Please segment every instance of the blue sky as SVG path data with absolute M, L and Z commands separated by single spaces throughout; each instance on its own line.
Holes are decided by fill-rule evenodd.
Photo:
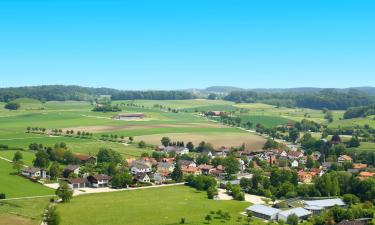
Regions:
M 124 1 L 82 1 L 78 0 L 50 1 L 35 1 L 1 0 L 0 5 L 0 87 L 48 84 L 74 84 L 97 87 L 112 87 L 122 89 L 175 89 L 195 87 L 201 88 L 213 85 L 227 85 L 251 88 L 295 87 L 303 86 L 332 87 L 375 86 L 375 1 L 317 0 L 242 0 L 222 0 Z

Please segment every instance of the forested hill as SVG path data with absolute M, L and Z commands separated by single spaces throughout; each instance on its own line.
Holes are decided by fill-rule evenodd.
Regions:
M 347 92 L 340 92 L 334 89 L 324 89 L 315 93 L 297 93 L 293 92 L 285 93 L 272 93 L 249 91 L 235 91 L 228 94 L 224 99 L 229 101 L 240 102 L 248 103 L 259 102 L 270 104 L 278 106 L 295 107 L 299 107 L 317 109 L 321 109 L 326 108 L 334 110 L 344 110 L 353 107 L 366 106 L 371 104 L 375 102 L 375 97 L 369 95 L 363 92 L 356 90 L 350 90 Z
M 140 99 L 163 100 L 169 100 L 192 99 L 196 97 L 194 94 L 182 91 L 124 91 L 108 88 L 95 88 L 76 86 L 71 85 L 67 86 L 63 85 L 45 85 L 43 86 L 17 87 L 13 88 L 0 88 L 0 101 L 4 102 L 8 102 L 17 98 L 27 97 L 37 99 L 42 101 L 46 101 L 85 100 L 91 100 L 97 96 L 102 95 L 111 95 L 113 100 L 127 100 Z

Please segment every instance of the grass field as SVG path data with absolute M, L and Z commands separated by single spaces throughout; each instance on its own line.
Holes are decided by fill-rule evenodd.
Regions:
M 0 201 L 0 225 L 40 225 L 42 217 L 43 212 L 49 202 L 50 197 L 44 197 L 42 198 L 29 199 L 13 200 L 6 200 Z
M 245 224 L 236 222 L 236 220 L 249 204 L 245 202 L 231 201 L 217 201 L 207 199 L 206 192 L 198 192 L 189 187 L 183 186 L 175 186 L 173 187 L 168 187 L 140 190 L 118 192 L 99 194 L 85 195 L 74 198 L 70 203 L 58 205 L 58 211 L 62 218 L 61 225 L 82 225 L 86 224 L 105 225 L 111 224 L 112 225 L 170 225 L 179 224 L 181 218 L 186 218 L 187 224 L 192 224 L 197 225 L 204 224 L 204 217 L 212 211 L 222 210 L 230 213 L 232 219 L 225 224 Z M 210 224 L 224 224 L 220 220 L 215 220 Z
M 49 195 L 54 194 L 53 190 L 43 186 L 42 184 L 34 183 L 25 178 L 12 174 L 16 171 L 12 168 L 12 164 L 3 160 L 0 160 L 0 193 L 5 193 L 7 198 L 26 197 L 30 196 L 34 196 Z

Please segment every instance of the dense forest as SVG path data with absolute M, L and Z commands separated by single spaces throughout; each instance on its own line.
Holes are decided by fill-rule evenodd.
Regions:
M 371 115 L 375 115 L 375 104 L 371 104 L 373 105 L 358 107 L 352 107 L 347 110 L 344 115 L 344 119 L 349 119 L 354 118 L 363 117 Z
M 196 96 L 188 92 L 178 91 L 122 91 L 114 89 L 106 88 L 93 88 L 77 86 L 51 85 L 46 85 L 44 86 L 21 87 L 13 88 L 0 88 L 0 101 L 4 102 L 8 102 L 18 98 L 26 97 L 31 98 L 37 99 L 43 101 L 54 101 L 77 100 L 77 101 L 84 100 L 91 100 L 100 95 L 108 95 L 112 96 L 112 100 L 132 100 L 136 99 L 167 100 L 193 99 Z
M 356 90 L 351 90 L 345 93 L 337 91 L 333 89 L 325 89 L 315 93 L 262 93 L 251 91 L 236 91 L 232 92 L 223 98 L 226 100 L 244 103 L 248 103 L 259 102 L 278 106 L 295 107 L 300 107 L 316 109 L 321 109 L 325 108 L 333 110 L 344 110 L 353 107 L 366 106 L 371 104 L 375 102 L 375 98 L 366 94 L 366 93 Z

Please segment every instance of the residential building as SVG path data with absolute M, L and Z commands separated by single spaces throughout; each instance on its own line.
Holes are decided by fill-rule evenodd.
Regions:
M 107 187 L 111 179 L 111 177 L 105 174 L 97 174 L 99 175 L 95 175 L 89 176 L 87 178 L 89 182 L 90 182 L 92 187 L 96 188 L 103 187 Z
M 40 168 L 32 167 L 26 167 L 28 168 L 23 168 L 21 171 L 21 173 L 22 175 L 27 177 L 30 178 L 45 178 L 47 177 L 46 172 L 46 171 Z
M 90 187 L 91 187 L 91 183 L 89 182 L 87 178 L 71 178 L 73 179 L 68 179 L 68 185 L 71 187 L 69 188 L 76 189 Z
M 137 162 L 135 162 L 131 167 L 131 173 L 134 175 L 138 173 L 147 173 L 152 171 L 152 169 L 150 165 Z
M 337 162 L 338 160 L 338 163 L 348 162 L 352 162 L 352 158 L 350 156 L 346 155 L 342 155 L 338 158 Z

